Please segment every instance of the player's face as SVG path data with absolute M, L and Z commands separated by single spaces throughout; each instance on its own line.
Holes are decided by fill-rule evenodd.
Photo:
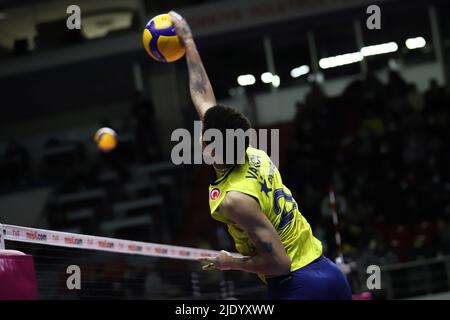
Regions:
M 202 148 L 203 157 L 206 162 L 207 160 L 207 163 L 212 163 L 212 160 L 214 156 L 214 151 L 211 147 L 204 143 L 203 139 L 203 135 L 200 136 L 200 140 L 199 142 Z
M 210 145 L 205 144 L 203 140 L 203 135 L 204 134 L 200 133 L 199 142 L 202 148 L 203 158 L 207 163 L 213 163 L 217 160 L 215 156 L 216 156 L 216 150 L 212 147 L 211 143 Z

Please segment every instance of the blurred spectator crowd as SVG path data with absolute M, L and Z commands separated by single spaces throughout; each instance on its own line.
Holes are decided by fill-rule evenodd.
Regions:
M 283 171 L 285 182 L 296 194 L 301 210 L 313 226 L 313 230 L 323 243 L 327 254 L 337 256 L 333 225 L 329 202 L 329 189 L 332 185 L 336 190 L 339 221 L 344 256 L 365 266 L 372 264 L 380 265 L 450 254 L 450 140 L 450 95 L 432 79 L 425 94 L 419 93 L 415 84 L 406 82 L 397 72 L 391 70 L 387 84 L 383 83 L 372 74 L 368 74 L 364 79 L 352 81 L 339 97 L 328 98 L 319 85 L 314 84 L 303 102 L 297 104 L 296 127 L 296 137 L 290 147 L 287 166 Z
M 180 212 L 173 209 L 175 193 L 175 179 L 181 180 L 180 171 L 164 158 L 157 138 L 153 106 L 150 101 L 142 97 L 136 97 L 130 110 L 130 116 L 122 120 L 117 124 L 111 120 L 105 120 L 98 128 L 105 126 L 111 127 L 118 132 L 119 143 L 117 148 L 109 153 L 103 153 L 95 149 L 94 141 L 81 138 L 69 139 L 70 135 L 58 134 L 46 139 L 43 143 L 30 150 L 18 141 L 11 140 L 0 146 L 0 196 L 36 188 L 50 188 L 51 191 L 42 214 L 46 223 L 39 226 L 53 229 L 147 241 L 169 241 L 170 229 L 176 227 L 176 220 L 170 220 L 164 212 Z M 180 197 L 176 199 L 181 202 Z

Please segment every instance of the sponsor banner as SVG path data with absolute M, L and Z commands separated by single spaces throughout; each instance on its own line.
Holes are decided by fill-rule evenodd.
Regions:
M 4 224 L 0 226 L 0 233 L 3 235 L 0 238 L 0 246 L 2 239 L 6 240 L 22 242 L 35 243 L 45 245 L 84 249 L 114 252 L 118 253 L 135 254 L 158 257 L 191 260 L 196 260 L 201 257 L 218 255 L 218 251 L 193 248 L 142 242 L 117 239 L 70 233 L 39 229 Z M 238 256 L 238 254 L 232 254 Z
M 177 11 L 185 17 L 189 23 L 196 37 L 228 32 L 280 22 L 339 10 L 379 3 L 387 2 L 393 0 L 247 0 L 245 1 L 228 1 L 181 8 Z

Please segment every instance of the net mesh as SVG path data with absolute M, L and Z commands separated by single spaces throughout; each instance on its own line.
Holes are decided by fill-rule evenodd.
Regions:
M 39 299 L 149 299 L 265 299 L 265 288 L 255 275 L 237 271 L 201 271 L 201 263 L 194 260 L 175 259 L 92 250 L 51 246 L 42 244 L 6 240 L 5 245 L 7 249 L 19 250 L 34 257 Z M 72 276 L 76 273 L 69 266 L 74 266 L 79 269 L 80 289 L 74 288 L 76 282 Z

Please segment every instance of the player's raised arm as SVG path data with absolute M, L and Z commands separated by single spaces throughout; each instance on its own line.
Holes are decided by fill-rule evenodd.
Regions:
M 216 105 L 216 99 L 210 82 L 195 44 L 192 33 L 188 24 L 185 19 L 175 12 L 171 11 L 170 14 L 172 21 L 175 26 L 175 31 L 185 46 L 187 63 L 188 67 L 191 98 L 201 120 L 209 108 Z

